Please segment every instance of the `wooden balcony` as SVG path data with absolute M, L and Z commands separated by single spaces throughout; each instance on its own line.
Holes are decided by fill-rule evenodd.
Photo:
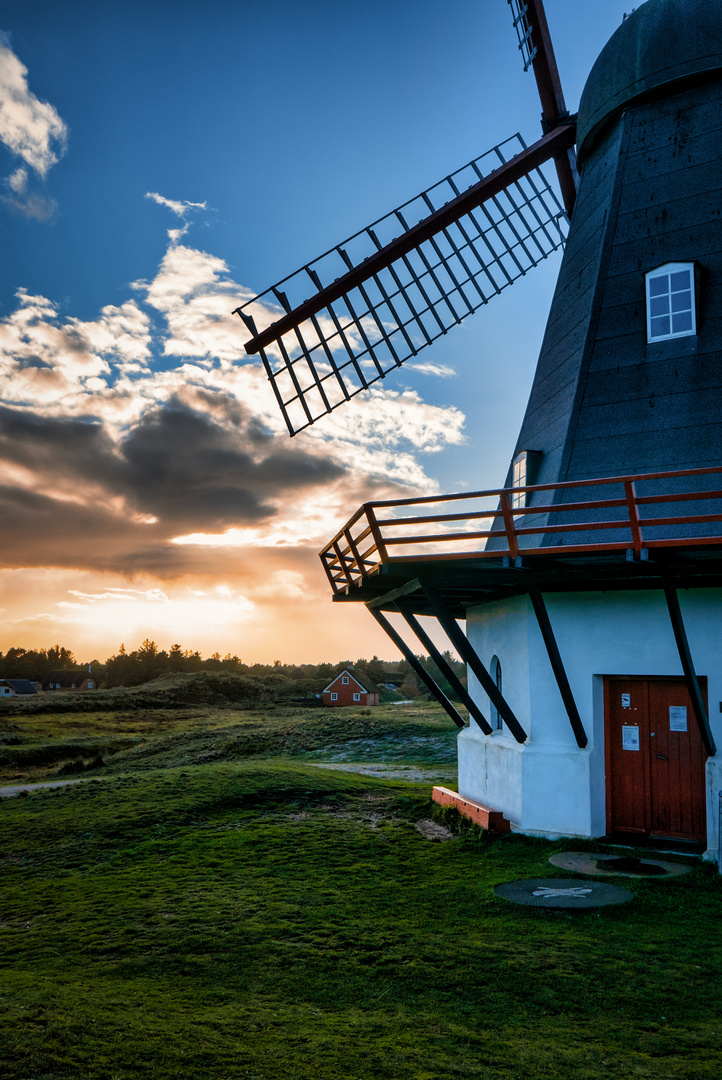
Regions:
M 707 572 L 722 573 L 722 467 L 626 476 L 368 503 L 364 504 L 319 554 L 336 600 L 368 600 L 419 574 L 439 581 L 445 570 L 464 592 L 472 578 L 486 595 L 499 583 L 507 594 L 515 579 L 502 571 L 525 569 L 551 581 L 552 569 L 565 566 L 581 589 L 595 566 L 600 572 L 644 581 L 645 575 L 677 556 Z

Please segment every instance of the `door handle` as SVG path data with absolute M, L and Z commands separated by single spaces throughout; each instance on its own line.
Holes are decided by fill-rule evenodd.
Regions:
M 662 760 L 667 760 L 667 757 L 659 754 L 657 754 L 657 759 Z

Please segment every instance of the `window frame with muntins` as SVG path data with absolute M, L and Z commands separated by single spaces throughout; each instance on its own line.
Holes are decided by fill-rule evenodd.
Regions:
M 647 320 L 647 340 L 649 344 L 697 335 L 696 286 L 695 264 L 691 262 L 674 262 L 661 265 L 645 275 L 646 312 Z M 661 280 L 667 278 L 666 284 Z
M 525 487 L 527 483 L 528 455 L 527 451 L 521 451 L 514 458 L 512 464 L 512 488 L 516 489 Z M 526 507 L 527 503 L 527 491 L 518 491 L 512 495 L 512 508 L 514 510 Z

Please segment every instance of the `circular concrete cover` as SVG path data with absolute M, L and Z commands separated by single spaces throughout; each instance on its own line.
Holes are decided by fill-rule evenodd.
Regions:
M 689 873 L 691 867 L 683 864 L 665 861 L 651 857 L 639 859 L 640 866 L 635 868 L 630 861 L 625 868 L 619 869 L 619 855 L 587 853 L 589 852 L 571 852 L 567 851 L 552 855 L 549 860 L 554 866 L 578 873 L 598 876 L 651 877 L 668 878 Z M 650 872 L 651 867 L 659 867 L 662 872 Z M 607 868 L 604 863 L 612 864 Z
M 633 894 L 624 888 L 581 879 L 553 878 L 555 879 L 529 879 L 506 883 L 494 887 L 495 894 L 507 900 L 518 904 L 549 909 L 591 909 L 604 906 L 621 904 L 633 899 Z

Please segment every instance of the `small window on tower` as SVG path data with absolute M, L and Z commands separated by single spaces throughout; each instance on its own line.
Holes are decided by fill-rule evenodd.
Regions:
M 650 272 L 646 276 L 648 343 L 696 334 L 695 285 L 694 263 L 669 263 Z
M 512 487 L 516 489 L 535 485 L 542 456 L 541 451 L 531 450 L 519 450 L 514 458 L 512 465 Z M 520 491 L 511 495 L 512 509 L 518 509 L 526 507 L 529 503 L 530 492 Z
M 527 483 L 527 455 L 526 451 L 522 451 L 515 458 L 513 462 L 512 487 L 516 489 L 525 487 Z M 526 506 L 526 492 L 520 491 L 512 496 L 512 509 L 518 509 Z

